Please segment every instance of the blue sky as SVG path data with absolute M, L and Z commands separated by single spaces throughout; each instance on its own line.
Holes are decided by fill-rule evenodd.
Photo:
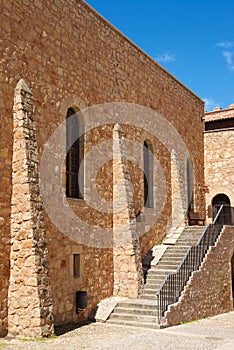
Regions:
M 193 1 L 187 0 L 150 0 L 146 1 L 138 0 L 85 0 L 110 22 L 171 73 L 200 97 L 207 101 L 206 110 L 211 110 L 216 106 L 223 108 L 234 102 L 234 0 Z

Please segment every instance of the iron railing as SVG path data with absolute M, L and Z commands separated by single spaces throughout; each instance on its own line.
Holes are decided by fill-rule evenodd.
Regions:
M 227 225 L 232 225 L 233 223 L 234 216 L 233 213 L 233 208 L 229 206 L 231 205 L 225 204 L 218 204 L 213 206 L 213 223 Z
M 202 235 L 200 239 L 196 245 L 189 248 L 183 260 L 177 270 L 173 273 L 167 276 L 161 285 L 159 291 L 157 292 L 158 310 L 158 322 L 160 325 L 161 319 L 170 304 L 173 304 L 177 302 L 182 291 L 192 273 L 193 272 L 199 269 L 199 267 L 204 257 L 210 246 L 214 245 L 222 229 L 223 224 L 218 224 L 218 219 L 222 212 L 224 206 L 221 206 L 218 211 L 213 223 L 206 226 Z

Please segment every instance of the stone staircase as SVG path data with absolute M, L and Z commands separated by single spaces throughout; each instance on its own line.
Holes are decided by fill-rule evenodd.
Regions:
M 158 328 L 157 313 L 157 298 L 156 294 L 164 280 L 166 276 L 176 271 L 184 258 L 189 248 L 197 243 L 204 230 L 204 226 L 188 226 L 183 230 L 175 243 L 171 245 L 166 244 L 166 249 L 161 258 L 155 266 L 151 266 L 147 272 L 144 287 L 142 293 L 138 299 L 130 299 L 119 302 L 111 314 L 107 322 L 122 325 L 151 328 Z

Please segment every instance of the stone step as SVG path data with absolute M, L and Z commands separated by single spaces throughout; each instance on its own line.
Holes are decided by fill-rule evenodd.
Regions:
M 148 277 L 147 277 L 145 285 L 146 283 L 147 285 L 147 282 L 151 284 L 155 283 L 159 283 L 165 279 L 169 274 L 164 274 L 166 275 L 152 275 Z M 174 272 L 173 270 L 172 274 Z
M 174 261 L 178 263 L 179 263 L 183 260 L 186 255 L 186 252 L 184 253 L 180 256 L 176 255 L 165 255 L 158 263 L 158 264 L 165 261 Z M 153 266 L 150 268 L 156 268 L 157 265 Z
M 168 262 L 166 261 L 170 262 L 179 263 L 184 257 L 186 253 L 180 256 L 169 256 L 165 255 L 162 257 L 163 258 L 159 260 L 158 265 L 160 262 L 160 264 L 164 262 Z
M 177 255 L 173 256 L 172 255 L 168 256 L 165 254 L 160 260 L 159 262 L 161 263 L 164 262 L 180 262 L 181 260 L 184 256 L 184 254 L 183 254 L 180 256 Z
M 140 299 L 155 300 L 155 303 L 157 299 L 156 294 L 156 290 L 154 294 L 148 294 L 144 293 L 140 295 Z
M 146 281 L 145 285 L 148 282 L 152 284 L 152 283 L 156 283 L 161 281 L 165 279 L 164 278 L 169 274 L 162 275 L 152 274 L 146 277 Z
M 155 286 L 155 288 L 160 286 L 163 282 L 165 279 L 166 278 L 162 278 L 162 279 L 159 280 L 159 279 L 155 281 L 153 280 L 149 280 L 144 284 L 143 288 L 151 288 L 152 290 L 152 286 L 154 288 Z
M 114 310 L 113 315 L 116 311 L 119 314 L 130 314 L 143 315 L 156 316 L 158 313 L 158 309 L 156 305 L 154 309 L 149 309 L 141 308 L 143 309 L 137 308 L 119 307 L 118 307 Z
M 190 233 L 186 233 L 181 235 L 178 239 L 176 243 L 180 240 L 182 239 L 189 240 L 194 240 L 199 239 L 202 233 L 198 232 L 197 233 L 195 232 L 191 233 L 190 235 Z
M 163 261 L 165 260 L 159 262 L 157 266 L 155 266 L 155 270 L 159 269 L 157 268 L 159 267 L 166 266 L 164 267 L 171 266 L 172 266 L 173 269 L 178 266 L 179 266 L 180 262 L 184 259 L 180 259 L 179 261 L 171 261 L 173 260 L 169 261 L 171 260 L 167 261 Z M 170 270 L 171 268 L 169 267 L 168 269 Z
M 171 270 L 171 272 L 161 273 L 162 270 L 158 269 L 160 270 L 157 270 L 157 271 L 146 275 L 146 281 L 151 280 L 155 281 L 158 280 L 164 279 L 166 275 L 167 276 L 169 274 L 174 272 L 176 270 Z
M 158 329 L 160 328 L 158 324 L 157 319 L 156 319 L 154 323 L 140 322 L 134 321 L 136 322 L 130 321 L 117 319 L 113 320 L 110 319 L 106 321 L 108 322 L 108 323 L 126 327 L 127 326 L 145 328 Z
M 181 245 L 192 245 L 197 244 L 198 240 L 198 238 L 181 238 L 183 239 L 178 239 L 178 242 L 177 240 L 176 245 L 180 246 Z
M 161 283 L 162 285 L 163 280 L 159 281 L 155 283 L 146 283 L 143 288 L 144 290 L 147 289 L 152 289 L 156 288 L 155 289 L 160 287 Z
M 176 248 L 169 250 L 167 250 L 165 254 L 162 256 L 169 256 L 182 257 L 188 250 L 188 248 L 186 247 L 176 247 Z
M 183 255 L 187 250 L 187 248 L 182 246 L 175 246 L 170 249 L 167 249 L 165 255 L 169 254 L 170 253 L 174 253 L 176 255 Z
M 163 283 L 152 286 L 154 287 L 145 288 L 143 289 L 141 294 L 144 294 L 142 293 L 146 292 L 146 294 L 149 289 L 150 291 L 153 290 L 155 294 L 157 291 L 158 291 L 162 284 Z
M 202 233 L 197 234 L 193 233 L 191 234 L 187 234 L 181 235 L 178 239 L 176 243 L 177 245 L 178 241 L 183 240 L 191 241 L 189 240 L 195 241 L 199 239 L 201 237 Z
M 148 289 L 143 289 L 143 291 L 141 295 L 142 295 L 142 296 L 146 294 L 149 295 L 149 294 L 154 295 L 156 294 L 157 290 L 156 288 L 152 288 L 154 289 L 146 288 Z
M 182 237 L 197 236 L 201 236 L 203 232 L 203 230 L 195 229 L 193 230 L 184 230 L 181 234 L 179 238 Z
M 202 235 L 203 231 L 203 230 L 196 229 L 198 230 L 194 230 L 188 231 L 190 230 L 184 230 L 180 236 L 179 238 L 184 237 L 190 237 L 188 236 L 193 237 L 191 236 L 196 237 L 194 236 L 200 237 Z
M 149 278 L 146 279 L 146 284 L 145 282 L 144 286 L 150 284 L 150 285 L 161 284 L 169 274 L 164 275 L 166 276 L 161 276 Z
M 150 294 L 151 293 L 155 293 L 156 289 L 154 284 L 153 287 L 146 286 L 143 288 L 143 292 L 146 292 L 146 294 L 148 290 Z
M 116 311 L 110 315 L 110 320 L 117 320 L 115 319 L 121 320 L 142 322 L 151 323 L 155 323 L 156 321 L 156 316 L 149 316 L 146 314 L 147 315 L 133 314 L 125 314 L 119 313 Z
M 159 264 L 157 267 L 157 268 L 152 269 L 148 270 L 147 276 L 165 276 L 169 274 L 174 272 L 176 270 L 174 269 L 163 269 L 165 268 L 161 269 L 159 268 Z
M 159 270 L 157 270 L 154 272 L 149 273 L 149 271 L 146 277 L 146 280 L 153 279 L 151 280 L 155 280 L 159 279 L 158 280 L 163 278 L 169 274 L 173 273 L 176 270 L 170 270 L 170 272 L 166 272 L 162 273 L 163 270 L 157 269 Z
M 154 271 L 156 272 L 152 274 L 152 276 L 157 275 L 159 276 L 164 275 L 166 276 L 167 275 L 175 272 L 177 269 L 179 265 L 180 264 L 174 265 L 168 265 L 160 264 L 156 267 L 158 268 Z M 165 273 L 164 274 L 160 274 L 161 271 L 165 271 Z M 170 272 L 167 272 L 168 271 Z
M 191 246 L 193 246 L 197 244 L 193 242 L 189 242 L 185 241 L 185 242 L 182 241 L 178 243 L 178 247 L 181 247 L 186 248 L 186 252 Z
M 204 229 L 204 227 L 201 227 L 193 228 L 190 226 L 191 227 L 187 227 L 182 231 L 181 236 L 192 235 L 199 235 L 199 234 L 201 235 L 203 233 Z
M 195 230 L 203 231 L 206 226 L 197 225 L 194 225 L 190 226 L 186 226 L 183 231 L 183 232 L 192 231 L 197 231 Z
M 166 253 L 162 256 L 177 256 L 179 257 L 185 255 L 188 250 L 188 248 L 186 247 L 174 247 L 174 249 L 169 249 L 171 250 L 167 249 Z
M 155 291 L 159 289 L 165 280 L 165 279 L 161 280 L 160 282 L 154 283 L 145 284 L 143 288 L 143 292 L 147 290 L 153 290 Z M 176 285 L 175 283 L 175 287 L 179 287 L 179 286 L 178 282 Z
M 132 299 L 134 300 L 123 301 L 118 303 L 116 308 L 120 307 L 121 308 L 126 308 L 141 309 L 154 310 L 157 308 L 157 304 L 155 301 L 138 299 Z

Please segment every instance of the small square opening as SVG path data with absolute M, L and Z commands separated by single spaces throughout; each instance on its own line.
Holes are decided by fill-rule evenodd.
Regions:
M 73 274 L 74 278 L 76 278 L 80 277 L 80 254 L 74 254 L 73 257 Z

